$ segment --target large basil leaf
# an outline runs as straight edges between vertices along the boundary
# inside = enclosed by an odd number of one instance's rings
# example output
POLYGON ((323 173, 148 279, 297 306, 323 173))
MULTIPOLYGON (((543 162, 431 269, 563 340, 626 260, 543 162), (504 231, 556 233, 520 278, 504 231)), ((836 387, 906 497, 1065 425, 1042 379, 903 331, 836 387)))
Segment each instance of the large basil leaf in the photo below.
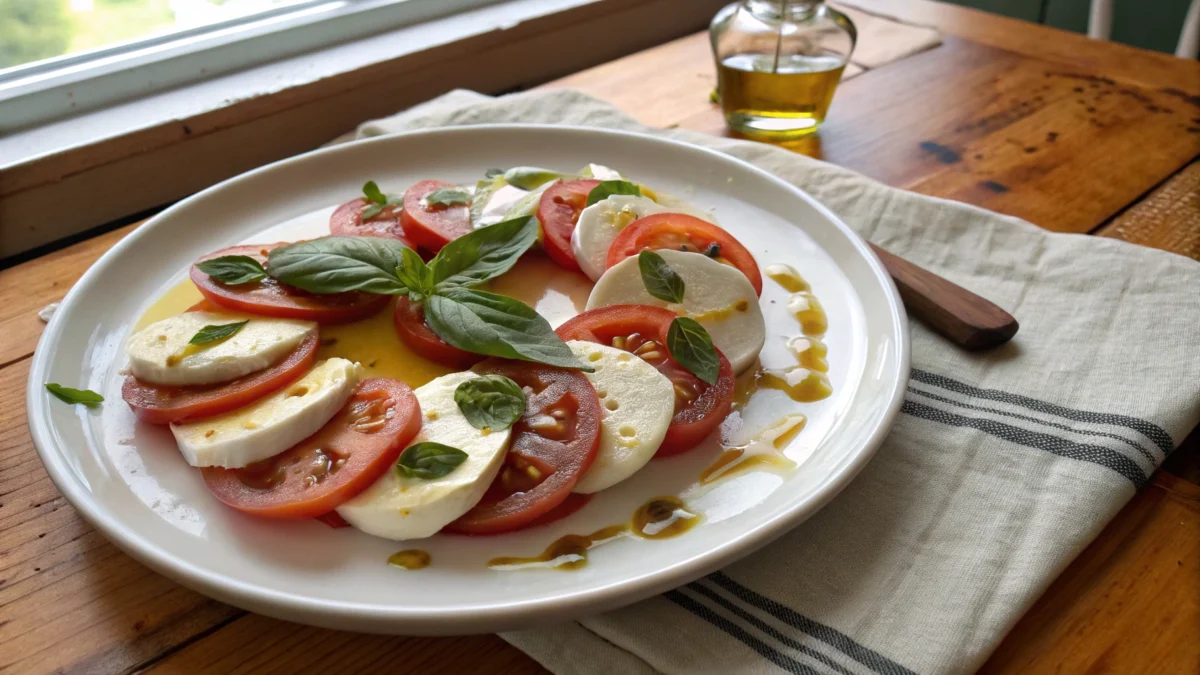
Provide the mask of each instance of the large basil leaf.
POLYGON ((546 320, 530 307, 510 297, 462 288, 451 288, 439 291, 425 302, 425 318, 428 325, 438 336, 451 345, 474 353, 535 362, 561 367, 593 372, 592 368, 579 361, 570 348, 555 334, 546 320))
POLYGON ((397 270, 403 263, 403 253, 407 247, 395 240, 378 237, 352 237, 330 236, 297 243, 272 249, 267 260, 267 271, 271 276, 288 285, 317 294, 328 294, 352 291, 360 291, 377 294, 398 295, 406 293, 408 289, 397 275, 397 270))
POLYGON ((654 297, 670 303, 683 303, 685 284, 683 280, 675 270, 669 266, 661 255, 655 252, 647 250, 639 253, 638 262, 643 283, 648 293, 654 297))
POLYGON ((715 384, 719 376, 720 361, 710 336, 700 323, 690 318, 680 317, 673 320, 669 328, 667 338, 667 348, 674 359, 702 380, 710 384, 715 384))
POLYGON ((519 218, 494 224, 461 236, 447 244, 430 263, 433 274, 433 282, 439 290, 468 286, 473 286, 507 272, 537 239, 538 225, 536 218, 519 218))
POLYGON ((502 375, 490 374, 470 379, 460 384, 455 390, 454 399, 469 424, 478 429, 488 428, 494 431, 507 429, 524 414, 526 406, 525 393, 519 384, 509 378, 502 375))

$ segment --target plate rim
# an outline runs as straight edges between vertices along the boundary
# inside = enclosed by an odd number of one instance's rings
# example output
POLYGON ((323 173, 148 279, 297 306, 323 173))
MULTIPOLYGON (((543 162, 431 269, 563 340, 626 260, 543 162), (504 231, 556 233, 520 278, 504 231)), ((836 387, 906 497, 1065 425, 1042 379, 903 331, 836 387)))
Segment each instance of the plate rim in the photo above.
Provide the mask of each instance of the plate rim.
POLYGON ((597 613, 629 604, 688 583, 762 548, 814 515, 846 487, 872 459, 898 417, 911 371, 911 341, 907 316, 894 282, 868 244, 834 213, 802 189, 745 160, 708 147, 648 133, 577 125, 500 123, 434 127, 378 136, 306 152, 233 176, 184 199, 153 216, 102 254, 70 289, 35 346, 26 389, 27 422, 35 449, 56 488, 80 515, 118 548, 157 572, 207 596, 266 615, 325 627, 346 627, 339 620, 354 620, 356 630, 410 634, 460 634, 526 626, 542 621, 597 613), (544 600, 517 600, 474 608, 469 617, 459 616, 454 609, 372 605, 353 601, 332 601, 266 589, 230 576, 210 572, 166 551, 112 514, 72 474, 55 442, 42 385, 53 352, 48 348, 59 341, 66 321, 84 288, 112 260, 156 228, 165 227, 175 213, 233 183, 321 156, 352 152, 372 144, 385 144, 413 136, 490 132, 547 131, 618 136, 641 142, 674 146, 706 155, 716 162, 732 162, 804 200, 846 236, 884 288, 893 329, 890 337, 897 346, 897 375, 889 390, 887 407, 854 456, 841 469, 825 478, 807 501, 700 556, 625 580, 544 600))

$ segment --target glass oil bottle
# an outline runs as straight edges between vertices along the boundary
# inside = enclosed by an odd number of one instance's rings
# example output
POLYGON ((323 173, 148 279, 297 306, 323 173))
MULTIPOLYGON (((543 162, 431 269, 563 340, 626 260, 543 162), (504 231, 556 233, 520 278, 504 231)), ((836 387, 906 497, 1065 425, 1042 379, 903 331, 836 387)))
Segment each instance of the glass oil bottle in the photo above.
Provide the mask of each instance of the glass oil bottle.
POLYGON ((718 74, 718 96, 728 125, 736 132, 752 138, 781 141, 797 138, 815 132, 824 120, 835 90, 855 45, 857 31, 847 16, 826 6, 822 0, 741 0, 721 9, 709 28, 718 74))

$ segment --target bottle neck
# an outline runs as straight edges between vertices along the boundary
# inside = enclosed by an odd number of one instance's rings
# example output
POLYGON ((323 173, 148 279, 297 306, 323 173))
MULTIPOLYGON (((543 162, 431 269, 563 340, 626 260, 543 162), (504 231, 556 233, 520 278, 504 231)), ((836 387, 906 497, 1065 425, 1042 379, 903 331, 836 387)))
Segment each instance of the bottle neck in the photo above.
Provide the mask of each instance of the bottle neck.
POLYGON ((809 17, 822 5, 824 0, 743 0, 743 5, 753 14, 762 18, 779 20, 785 18, 792 20, 797 20, 809 17))

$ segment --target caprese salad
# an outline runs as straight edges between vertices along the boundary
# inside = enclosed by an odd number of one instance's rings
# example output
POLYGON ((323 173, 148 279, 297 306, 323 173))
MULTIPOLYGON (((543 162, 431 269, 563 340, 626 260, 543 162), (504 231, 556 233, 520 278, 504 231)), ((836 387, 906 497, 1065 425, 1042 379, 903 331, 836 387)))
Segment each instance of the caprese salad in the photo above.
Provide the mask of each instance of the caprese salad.
MULTIPOLYGON (((234 246, 202 256, 188 274, 202 298, 188 310, 147 324, 128 338, 122 397, 142 423, 168 426, 185 461, 200 470, 212 495, 232 508, 263 518, 321 520, 401 542, 444 532, 478 535, 503 533, 548 523, 581 508, 592 495, 626 480, 655 458, 689 452, 717 429, 734 405, 736 375, 749 371, 753 382, 770 384, 772 374, 753 371, 766 338, 759 263, 712 215, 600 166, 590 165, 576 175, 525 167, 489 171, 475 186, 423 180, 400 194, 386 194, 373 182, 332 213, 329 235, 298 242, 234 246), (535 309, 512 297, 486 289, 538 248, 568 275, 585 275, 593 284, 584 311, 554 328, 535 309), (339 353, 334 331, 345 341, 387 312, 390 334, 367 333, 369 340, 399 343, 446 374, 403 380, 370 376, 374 365, 356 361, 352 350, 339 353)), ((823 374, 824 347, 811 331, 804 349, 821 351, 804 372, 823 374)))

